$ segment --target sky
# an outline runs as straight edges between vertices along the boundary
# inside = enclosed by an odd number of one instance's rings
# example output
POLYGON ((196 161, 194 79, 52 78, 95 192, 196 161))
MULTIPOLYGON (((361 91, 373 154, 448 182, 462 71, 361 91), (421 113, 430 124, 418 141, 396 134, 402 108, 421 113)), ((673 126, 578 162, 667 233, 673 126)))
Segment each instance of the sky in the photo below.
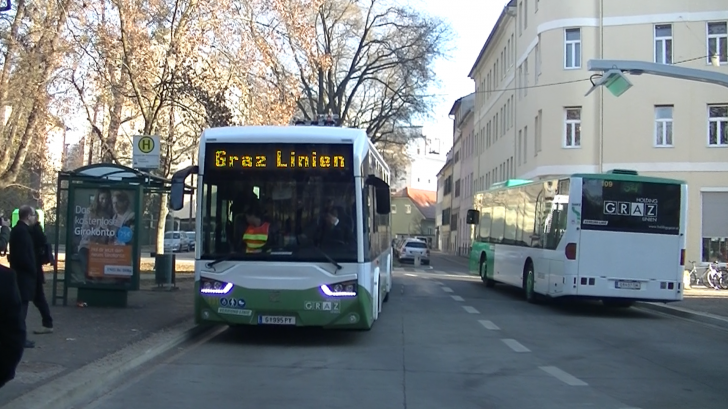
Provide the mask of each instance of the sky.
POLYGON ((433 16, 438 16, 450 24, 455 35, 452 46, 453 50, 447 61, 440 61, 436 64, 435 69, 441 83, 439 87, 433 89, 431 94, 436 94, 441 97, 438 105, 434 107, 434 118, 422 124, 425 137, 440 137, 447 150, 452 146, 452 121, 448 114, 454 102, 459 98, 474 92, 474 84, 468 75, 480 51, 507 2, 506 0, 413 0, 411 4, 418 7, 421 3, 422 10, 433 16))

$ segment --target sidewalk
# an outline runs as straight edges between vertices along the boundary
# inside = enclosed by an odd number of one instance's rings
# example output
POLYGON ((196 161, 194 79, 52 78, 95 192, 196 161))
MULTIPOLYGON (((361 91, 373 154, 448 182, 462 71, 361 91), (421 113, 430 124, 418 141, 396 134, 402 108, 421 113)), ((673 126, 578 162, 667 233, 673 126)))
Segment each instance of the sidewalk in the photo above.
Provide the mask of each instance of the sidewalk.
MULTIPOLYGON (((139 291, 129 292, 128 308, 82 308, 75 305, 76 289, 69 289, 69 306, 50 306, 54 322, 55 332, 51 334, 37 335, 31 332, 41 326, 40 314, 31 303, 27 320, 29 340, 35 341, 35 349, 25 349, 22 361, 18 368, 16 378, 0 389, 0 408, 17 398, 91 363, 133 344, 144 340, 167 329, 177 326, 192 328, 193 304, 193 282, 189 274, 184 278, 177 276, 178 291, 152 291, 155 282, 142 278, 139 291)), ((51 293, 51 280, 47 280, 45 291, 49 298, 51 293)), ((70 396, 73 392, 64 389, 57 392, 70 396)), ((15 402, 13 407, 22 407, 21 402, 15 402)), ((145 347, 144 353, 148 353, 150 347, 145 347)), ((135 356, 123 359, 129 362, 135 356)), ((39 401, 32 406, 41 407, 39 401)), ((113 367, 107 371, 115 371, 113 367)))
POLYGON ((684 300, 668 304, 658 303, 639 303, 639 308, 643 308, 667 314, 713 325, 728 329, 728 290, 715 290, 699 286, 691 288, 686 288, 684 294, 684 300))

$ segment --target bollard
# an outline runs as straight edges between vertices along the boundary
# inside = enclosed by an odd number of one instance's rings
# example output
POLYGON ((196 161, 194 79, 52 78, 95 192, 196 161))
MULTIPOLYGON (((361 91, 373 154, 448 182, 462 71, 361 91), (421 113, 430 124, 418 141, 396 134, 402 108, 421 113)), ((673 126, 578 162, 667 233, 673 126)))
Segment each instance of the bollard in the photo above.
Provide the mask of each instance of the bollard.
POLYGON ((415 255, 414 258, 414 266, 420 266, 421 264, 421 260, 420 255, 415 255))

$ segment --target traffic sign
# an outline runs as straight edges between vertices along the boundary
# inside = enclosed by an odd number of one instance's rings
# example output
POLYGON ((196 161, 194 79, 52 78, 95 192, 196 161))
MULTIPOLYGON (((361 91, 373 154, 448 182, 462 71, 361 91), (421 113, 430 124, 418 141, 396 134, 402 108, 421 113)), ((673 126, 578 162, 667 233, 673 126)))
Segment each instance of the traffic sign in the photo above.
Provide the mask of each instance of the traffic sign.
POLYGON ((133 167, 137 169, 158 169, 160 165, 160 136, 156 135, 135 135, 133 138, 133 167))

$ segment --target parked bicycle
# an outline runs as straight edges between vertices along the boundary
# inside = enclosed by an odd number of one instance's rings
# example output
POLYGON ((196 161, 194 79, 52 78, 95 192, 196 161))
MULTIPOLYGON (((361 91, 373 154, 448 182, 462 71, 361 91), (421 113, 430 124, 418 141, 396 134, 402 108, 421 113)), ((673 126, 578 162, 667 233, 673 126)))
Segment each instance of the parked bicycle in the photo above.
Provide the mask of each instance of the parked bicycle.
POLYGON ((728 268, 719 266, 717 260, 709 264, 702 273, 698 273, 695 261, 690 261, 692 268, 690 274, 690 286, 700 285, 718 290, 723 289, 728 289, 728 268))

